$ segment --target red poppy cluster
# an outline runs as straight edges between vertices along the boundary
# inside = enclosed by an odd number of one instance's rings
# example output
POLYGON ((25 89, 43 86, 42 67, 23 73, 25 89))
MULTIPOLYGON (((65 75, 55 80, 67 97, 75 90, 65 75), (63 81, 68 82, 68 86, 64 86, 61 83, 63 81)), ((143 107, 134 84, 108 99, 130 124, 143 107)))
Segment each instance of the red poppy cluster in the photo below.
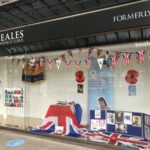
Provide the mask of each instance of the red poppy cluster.
POLYGON ((130 84, 136 84, 138 80, 139 73, 135 70, 129 70, 127 73, 126 77, 125 78, 126 82, 130 84))
POLYGON ((84 82, 85 78, 83 71, 77 71, 75 74, 76 78, 76 82, 80 83, 84 82))

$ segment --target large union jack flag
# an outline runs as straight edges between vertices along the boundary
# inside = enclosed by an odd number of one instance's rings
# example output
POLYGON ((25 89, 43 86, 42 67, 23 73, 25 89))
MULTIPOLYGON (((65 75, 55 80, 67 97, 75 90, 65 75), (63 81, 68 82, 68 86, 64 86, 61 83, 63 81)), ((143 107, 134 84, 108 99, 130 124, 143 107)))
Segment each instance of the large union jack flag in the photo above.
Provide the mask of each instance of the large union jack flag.
POLYGON ((83 132, 82 130, 81 134, 83 139, 84 138, 86 140, 96 141, 108 144, 110 144, 118 146, 132 147, 137 149, 140 150, 149 150, 150 146, 150 144, 142 138, 138 137, 134 137, 132 136, 126 135, 115 133, 102 132, 94 131, 85 131, 83 132))

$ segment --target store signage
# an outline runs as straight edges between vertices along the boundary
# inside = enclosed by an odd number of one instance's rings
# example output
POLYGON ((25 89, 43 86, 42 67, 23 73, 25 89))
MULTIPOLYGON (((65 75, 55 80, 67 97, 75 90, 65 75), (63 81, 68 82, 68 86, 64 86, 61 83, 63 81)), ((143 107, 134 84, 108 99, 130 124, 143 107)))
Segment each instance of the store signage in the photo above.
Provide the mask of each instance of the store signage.
POLYGON ((25 44, 34 43, 46 41, 54 41, 75 38, 82 37, 109 32, 114 32, 122 30, 129 30, 133 28, 141 28, 146 26, 150 26, 150 1, 142 1, 128 5, 124 5, 119 7, 102 10, 93 11, 86 14, 85 13, 81 15, 81 14, 77 16, 71 16, 64 18, 56 19, 38 23, 26 26, 23 27, 23 26, 15 30, 10 30, 6 32, 1 32, 0 30, 0 47, 4 46, 13 45, 20 44, 18 43, 25 44))
POLYGON ((15 44, 19 43, 24 41, 24 30, 23 29, 21 30, 12 31, 10 32, 0 33, 0 45, 15 44))
POLYGON ((150 41, 145 41, 147 42, 139 42, 135 43, 135 47, 145 47, 150 46, 150 41))
POLYGON ((149 10, 139 11, 131 13, 120 15, 114 16, 113 18, 113 22, 117 22, 131 20, 137 19, 150 17, 150 8, 149 10))

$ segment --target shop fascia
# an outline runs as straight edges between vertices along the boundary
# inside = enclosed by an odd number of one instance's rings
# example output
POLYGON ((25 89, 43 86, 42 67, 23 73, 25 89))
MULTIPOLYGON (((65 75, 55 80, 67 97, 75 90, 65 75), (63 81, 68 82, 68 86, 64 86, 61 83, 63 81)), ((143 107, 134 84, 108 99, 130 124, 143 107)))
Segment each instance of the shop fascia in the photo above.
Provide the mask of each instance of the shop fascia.
POLYGON ((146 10, 142 11, 139 11, 127 14, 120 15, 116 16, 113 17, 113 22, 118 22, 131 20, 143 18, 150 17, 150 10, 146 10))
POLYGON ((15 31, 3 33, 0 33, 0 44, 11 43, 15 42, 14 43, 21 41, 22 39, 23 41, 24 35, 24 30, 17 30, 15 31))

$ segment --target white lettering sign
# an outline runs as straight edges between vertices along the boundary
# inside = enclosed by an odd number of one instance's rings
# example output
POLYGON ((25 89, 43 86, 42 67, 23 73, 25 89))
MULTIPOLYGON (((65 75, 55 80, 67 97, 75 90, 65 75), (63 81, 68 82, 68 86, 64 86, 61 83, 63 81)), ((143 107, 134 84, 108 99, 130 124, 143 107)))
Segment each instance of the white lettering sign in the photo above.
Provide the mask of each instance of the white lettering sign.
POLYGON ((150 17, 150 10, 147 10, 143 11, 139 11, 128 14, 124 14, 116 16, 113 17, 113 22, 118 22, 131 20, 143 18, 150 17))
POLYGON ((10 44, 23 42, 24 38, 23 40, 24 36, 24 30, 16 30, 18 31, 14 31, 5 33, 0 33, 0 45, 5 45, 10 44))

